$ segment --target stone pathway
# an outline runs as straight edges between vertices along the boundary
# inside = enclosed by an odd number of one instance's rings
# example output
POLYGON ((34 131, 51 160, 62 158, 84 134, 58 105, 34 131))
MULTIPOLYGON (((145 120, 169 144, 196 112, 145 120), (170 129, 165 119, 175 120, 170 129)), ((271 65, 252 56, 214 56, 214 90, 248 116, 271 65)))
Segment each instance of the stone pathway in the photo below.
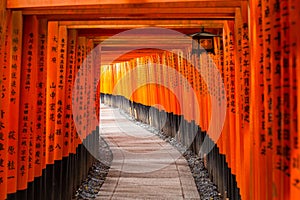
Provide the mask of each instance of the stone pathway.
POLYGON ((100 136, 105 139, 113 153, 113 159, 110 170, 102 187, 96 199, 185 199, 200 199, 194 180, 189 167, 184 157, 172 146, 155 135, 130 121, 120 114, 119 110, 101 104, 101 117, 100 136))

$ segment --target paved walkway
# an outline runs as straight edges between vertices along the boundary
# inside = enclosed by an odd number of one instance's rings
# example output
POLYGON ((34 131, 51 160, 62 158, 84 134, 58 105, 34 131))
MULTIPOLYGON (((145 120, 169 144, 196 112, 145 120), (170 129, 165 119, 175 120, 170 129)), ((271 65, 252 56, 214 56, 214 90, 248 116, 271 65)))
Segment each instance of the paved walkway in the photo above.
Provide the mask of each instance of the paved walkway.
POLYGON ((188 165, 186 161, 175 148, 158 137, 127 119, 116 109, 102 105, 101 110, 101 118, 100 135, 104 138, 111 148, 113 155, 113 159, 111 168, 103 185, 98 195, 97 199, 185 199, 199 199, 198 192, 188 165))

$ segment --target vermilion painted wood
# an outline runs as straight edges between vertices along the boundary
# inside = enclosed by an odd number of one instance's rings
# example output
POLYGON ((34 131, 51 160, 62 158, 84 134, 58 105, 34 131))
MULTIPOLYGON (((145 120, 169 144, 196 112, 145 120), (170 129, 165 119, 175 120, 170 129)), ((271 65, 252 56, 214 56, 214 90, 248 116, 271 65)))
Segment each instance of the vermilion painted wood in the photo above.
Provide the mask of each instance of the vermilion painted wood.
POLYGON ((4 61, 8 59, 7 54, 7 49, 5 43, 9 37, 6 37, 7 25, 9 17, 4 9, 4 3, 2 0, 0 11, 1 15, 0 16, 0 26, 2 31, 0 33, 0 56, 4 59, 0 59, 0 64, 1 68, 0 73, 0 88, 1 92, 0 105, 0 123, 1 125, 0 134, 2 138, 0 144, 2 151, 0 151, 0 159, 2 163, 0 167, 0 199, 5 199, 7 192, 7 184, 8 158, 7 153, 9 140, 8 134, 4 134, 10 131, 8 126, 9 122, 9 90, 8 92, 9 84, 9 79, 10 81, 9 75, 10 69, 7 62, 4 61))
POLYGON ((251 67, 249 40, 248 7, 248 2, 242 2, 241 9, 240 9, 242 21, 242 60, 243 64, 242 69, 243 87, 244 85, 243 92, 243 105, 242 109, 243 115, 241 142, 241 159, 242 165, 241 176, 243 176, 242 181, 243 188, 241 190, 242 199, 249 200, 250 196, 250 164, 251 158, 250 156, 253 146, 252 147, 253 142, 251 138, 250 121, 250 101, 251 101, 250 97, 250 93, 251 79, 250 77, 252 68, 251 67))
MULTIPOLYGON (((252 161, 251 166, 260 166, 260 160, 262 156, 260 150, 260 135, 254 132, 253 130, 257 130, 260 134, 262 130, 262 125, 263 121, 261 117, 261 110, 263 109, 263 105, 255 102, 260 102, 262 98, 263 94, 263 86, 259 83, 263 83, 263 74, 259 72, 261 72, 261 64, 260 57, 263 52, 261 48, 256 48, 258 49, 251 48, 251 55, 250 53, 251 61, 251 66, 257 66, 252 69, 251 82, 251 91, 256 91, 251 93, 251 122, 251 131, 253 135, 253 150, 252 161)), ((262 14, 262 9, 257 7, 257 0, 250 0, 250 7, 251 10, 250 15, 250 19, 255 19, 250 21, 250 30, 251 46, 255 46, 260 47, 262 44, 262 39, 258 36, 262 34, 262 28, 260 23, 259 25, 259 18, 262 14)), ((261 199, 260 195, 262 194, 265 187, 262 185, 261 180, 264 176, 261 176, 262 168, 253 167, 252 180, 253 186, 250 190, 255 191, 250 195, 250 199, 261 199)))
POLYGON ((35 173, 36 146, 37 128, 36 124, 37 108, 37 60, 38 38, 38 22, 37 18, 33 16, 25 17, 24 26, 28 28, 24 30, 23 35, 23 42, 22 57, 21 71, 20 94, 19 122, 19 126, 18 161, 18 190, 23 190, 27 188, 28 182, 33 182, 35 173))
MULTIPOLYGON (((285 89, 281 87, 281 80, 285 72, 277 67, 281 65, 281 60, 276 56, 271 56, 271 60, 272 66, 271 65, 272 77, 271 83, 272 85, 272 91, 271 95, 273 100, 272 104, 274 112, 274 116, 280 116, 284 111, 284 106, 281 102, 281 94, 285 89), (282 71, 282 74, 277 72, 282 71)), ((284 176, 283 172, 279 170, 275 167, 278 162, 282 159, 280 154, 278 156, 278 151, 273 154, 272 160, 273 162, 272 164, 273 168, 272 172, 273 192, 273 200, 286 199, 282 197, 285 193, 283 185, 283 180, 284 176)), ((282 41, 276 39, 276 35, 281 32, 281 20, 277 20, 281 18, 281 12, 279 8, 278 10, 275 6, 270 7, 270 12, 274 14, 271 15, 271 21, 272 25, 271 36, 273 39, 271 42, 271 55, 276 55, 276 53, 280 52, 282 47, 282 41)), ((274 117, 272 123, 273 133, 272 137, 274 149, 280 148, 282 144, 283 137, 277 137, 281 130, 283 126, 281 117, 274 117)), ((285 37, 285 41, 290 39, 285 37)))
POLYGON ((265 171, 263 175, 265 178, 263 179, 265 186, 265 190, 262 195, 264 195, 263 198, 267 200, 271 200, 273 196, 273 188, 269 185, 273 185, 272 178, 272 169, 273 171, 272 162, 273 151, 270 147, 270 142, 272 139, 272 135, 268 134, 269 132, 273 133, 272 120, 273 122, 274 111, 272 108, 273 104, 269 104, 272 102, 272 87, 271 83, 272 73, 270 67, 270 57, 267 52, 271 47, 271 42, 266 42, 268 41, 271 28, 271 21, 269 13, 264 11, 273 4, 269 1, 262 1, 263 23, 262 21, 263 37, 263 53, 264 51, 263 58, 263 63, 264 83, 263 81, 264 87, 264 107, 265 111, 264 115, 265 121, 265 129, 263 134, 265 135, 265 145, 266 149, 265 160, 261 165, 266 169, 261 169, 265 171))
POLYGON ((294 199, 300 196, 300 188, 299 184, 300 176, 300 149, 298 143, 300 135, 300 119, 299 115, 300 111, 299 101, 300 97, 300 82, 298 77, 300 77, 300 54, 299 50, 300 46, 300 40, 297 35, 297 31, 292 31, 298 29, 300 24, 299 21, 300 17, 299 10, 299 6, 296 5, 298 1, 291 0, 289 1, 290 23, 291 28, 290 35, 290 40, 292 41, 290 58, 289 60, 292 67, 290 67, 290 73, 292 77, 290 81, 291 86, 293 86, 291 93, 291 112, 292 116, 291 125, 291 138, 292 145, 291 168, 291 176, 290 185, 291 199, 294 199))
POLYGON ((57 102, 56 97, 56 88, 58 87, 57 82, 57 67, 59 63, 58 54, 58 39, 59 37, 58 22, 48 22, 47 57, 47 71, 46 94, 46 164, 54 164, 54 160, 55 138, 55 134, 56 136, 55 129, 56 123, 55 118, 57 106, 56 107, 57 102))
POLYGON ((74 83, 75 78, 76 58, 77 33, 77 31, 73 29, 72 29, 68 31, 68 41, 67 52, 68 52, 67 56, 66 79, 65 78, 66 86, 66 96, 65 94, 66 107, 65 120, 66 134, 68 134, 68 137, 64 137, 64 141, 63 156, 65 157, 69 155, 69 153, 75 154, 75 148, 73 148, 74 144, 74 138, 75 134, 74 129, 74 121, 72 118, 72 94, 74 83))
MULTIPOLYGON (((294 87, 290 85, 290 79, 292 79, 292 75, 288 69, 293 67, 290 61, 291 51, 292 42, 290 36, 291 27, 290 22, 291 15, 289 13, 289 0, 281 0, 280 3, 280 18, 281 30, 279 30, 281 33, 281 47, 276 49, 281 51, 280 67, 281 65, 280 94, 277 98, 281 96, 281 104, 279 113, 281 117, 281 133, 283 133, 280 143, 281 148, 282 152, 281 159, 282 165, 280 171, 281 177, 280 182, 277 180, 274 182, 281 186, 281 187, 277 189, 277 193, 274 199, 290 199, 291 197, 290 189, 291 163, 291 150, 292 144, 291 119, 291 107, 290 100, 292 97, 290 88, 294 87)), ((278 170, 278 158, 274 164, 272 165, 276 166, 276 170, 278 170)), ((272 43, 275 43, 279 41, 273 39, 272 43)), ((273 71, 274 76, 277 74, 273 71)), ((275 106, 279 104, 275 104, 275 106)))
POLYGON ((67 104, 65 100, 66 92, 66 75, 67 53, 67 44, 68 39, 67 28, 66 26, 59 26, 58 44, 57 53, 57 66, 56 64, 57 69, 56 78, 56 109, 55 122, 56 122, 55 126, 54 155, 54 159, 56 160, 60 160, 62 159, 63 151, 63 145, 64 137, 66 137, 65 132, 66 128, 65 127, 65 122, 66 106, 67 104))
MULTIPOLYGON (((20 83, 21 63, 22 57, 21 59, 22 41, 22 23, 23 23, 21 10, 12 12, 12 17, 9 23, 11 23, 9 27, 12 29, 10 29, 9 38, 10 42, 8 47, 10 52, 8 59, 9 60, 8 65, 10 68, 10 84, 8 88, 10 97, 9 104, 9 132, 14 133, 16 139, 11 139, 9 142, 9 149, 10 147, 14 150, 7 156, 9 157, 8 164, 8 193, 14 193, 17 189, 22 188, 27 184, 27 178, 28 174, 25 174, 23 178, 18 177, 20 171, 18 167, 18 160, 19 156, 17 152, 18 152, 18 147, 20 144, 18 143, 19 131, 19 120, 20 98, 20 83)), ((26 173, 29 171, 25 171, 26 173)))
POLYGON ((196 6, 203 5, 210 5, 214 7, 218 5, 224 7, 235 5, 242 1, 218 0, 214 0, 210 1, 204 0, 188 0, 190 1, 174 0, 170 1, 166 0, 129 0, 131 1, 125 0, 110 1, 108 0, 86 0, 88 1, 80 0, 76 1, 68 0, 64 1, 54 0, 45 0, 41 1, 25 0, 7 0, 7 8, 17 8, 52 7, 75 6, 87 6, 85 7, 94 6, 100 6, 102 7, 118 5, 128 5, 132 8, 136 8, 134 4, 150 5, 149 4, 170 6, 170 4, 180 5, 192 5, 196 6))
POLYGON ((40 154, 35 161, 35 176, 38 177, 42 176, 42 169, 45 169, 46 165, 46 154, 45 156, 46 149, 45 145, 46 139, 46 118, 45 114, 46 106, 46 93, 45 89, 47 77, 47 69, 46 65, 47 61, 47 20, 39 20, 38 23, 38 61, 36 71, 37 69, 37 121, 36 119, 37 125, 37 131, 36 135, 37 135, 36 141, 37 143, 36 148, 40 150, 40 154), (41 140, 38 139, 40 136, 41 140))

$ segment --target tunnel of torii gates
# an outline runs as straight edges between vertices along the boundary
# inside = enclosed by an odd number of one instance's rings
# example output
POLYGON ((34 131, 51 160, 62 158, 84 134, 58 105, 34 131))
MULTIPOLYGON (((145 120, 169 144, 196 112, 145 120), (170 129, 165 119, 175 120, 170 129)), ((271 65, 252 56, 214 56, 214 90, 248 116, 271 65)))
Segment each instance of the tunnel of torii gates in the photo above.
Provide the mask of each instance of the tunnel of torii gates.
POLYGON ((300 146, 299 142, 300 118, 296 116, 300 111, 300 80, 300 41, 299 37, 300 11, 298 0, 200 0, 193 1, 171 0, 119 0, 115 1, 101 0, 39 0, 1 0, 0 37, 1 70, 0 79, 1 100, 0 109, 0 199, 69 199, 87 173, 89 168, 95 160, 99 135, 99 118, 100 102, 121 108, 139 120, 154 126, 205 158, 207 169, 222 195, 231 199, 300 199, 300 146), (222 36, 214 38, 215 49, 213 53, 192 54, 188 35, 199 31, 202 26, 207 31, 222 36), (164 124, 160 119, 162 113, 167 117, 164 124))

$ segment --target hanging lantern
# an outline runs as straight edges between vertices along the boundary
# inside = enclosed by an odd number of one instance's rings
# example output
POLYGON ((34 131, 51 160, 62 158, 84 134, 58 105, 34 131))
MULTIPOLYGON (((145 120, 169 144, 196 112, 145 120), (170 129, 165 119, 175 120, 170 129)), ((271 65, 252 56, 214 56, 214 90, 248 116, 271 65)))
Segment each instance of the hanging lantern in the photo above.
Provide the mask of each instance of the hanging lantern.
POLYGON ((196 54, 199 55, 205 52, 210 52, 214 54, 215 54, 214 37, 219 37, 221 36, 217 35, 207 32, 204 31, 204 28, 202 28, 202 31, 197 33, 192 34, 190 35, 192 38, 192 54, 196 54))

